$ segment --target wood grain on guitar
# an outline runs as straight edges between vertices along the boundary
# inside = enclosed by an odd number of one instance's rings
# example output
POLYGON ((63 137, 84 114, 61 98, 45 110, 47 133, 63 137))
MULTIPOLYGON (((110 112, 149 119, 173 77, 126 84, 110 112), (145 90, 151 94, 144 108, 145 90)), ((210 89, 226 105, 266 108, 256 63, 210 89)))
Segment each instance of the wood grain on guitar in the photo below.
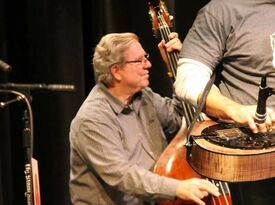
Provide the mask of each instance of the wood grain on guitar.
POLYGON ((188 151, 188 160, 192 167, 194 169, 201 174, 210 178, 231 182, 239 182, 260 180, 270 178, 275 176, 275 148, 274 143, 275 135, 273 131, 271 131, 265 134, 258 134, 256 135, 248 132, 249 136, 246 136, 246 130, 241 127, 223 127, 213 121, 209 120, 208 121, 198 122, 192 132, 193 144, 188 151), (217 136, 222 135, 221 141, 219 142, 215 139, 208 138, 207 135, 213 135, 213 131, 217 136), (217 132, 214 131, 215 125, 220 128, 217 132), (206 129, 208 130, 213 127, 208 133, 203 131, 206 129), (232 141, 229 144, 228 141, 232 141), (226 132, 228 130, 231 132, 226 132))

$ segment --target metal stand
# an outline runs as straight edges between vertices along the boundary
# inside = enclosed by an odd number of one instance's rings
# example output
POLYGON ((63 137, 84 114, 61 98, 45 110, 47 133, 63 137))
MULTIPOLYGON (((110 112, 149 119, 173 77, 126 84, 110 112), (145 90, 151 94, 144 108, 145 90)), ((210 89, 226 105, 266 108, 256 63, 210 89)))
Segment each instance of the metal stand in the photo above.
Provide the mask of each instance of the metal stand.
POLYGON ((32 142, 31 144, 32 139, 32 135, 30 123, 30 119, 28 110, 24 110, 22 119, 24 124, 23 133, 23 144, 25 160, 25 172, 24 170, 26 182, 26 189, 25 196, 27 199, 27 204, 29 205, 33 204, 33 187, 32 170, 32 166, 31 162, 32 156, 32 142))
POLYGON ((5 102, 0 102, 0 108, 3 108, 13 103, 18 102, 22 100, 24 100, 27 108, 24 110, 23 117, 22 119, 24 123, 24 127, 22 132, 23 136, 23 145, 24 151, 25 165, 25 169, 24 174, 25 172, 26 188, 25 196, 27 199, 27 205, 33 205, 33 191, 32 187, 33 183, 32 178, 32 171, 31 162, 33 150, 33 118, 32 111, 30 103, 28 99, 23 93, 13 90, 1 90, 0 88, 0 93, 11 93, 17 96, 16 97, 16 98, 9 100, 5 102))
POLYGON ((52 85, 40 84, 23 84, 8 83, 4 84, 0 84, 0 93, 6 93, 15 95, 16 97, 10 100, 4 102, 0 102, 0 108, 3 108, 9 105, 20 101, 24 101, 26 105, 26 109, 23 112, 23 117, 22 119, 24 126, 22 133, 23 137, 24 159, 25 161, 25 171, 24 169, 26 184, 26 189, 25 196, 27 200, 27 205, 33 205, 34 203, 33 183, 32 170, 33 148, 33 115, 31 106, 30 102, 31 96, 26 96, 25 92, 26 93, 30 93, 31 90, 54 91, 70 92, 75 90, 73 85, 51 84, 52 85))

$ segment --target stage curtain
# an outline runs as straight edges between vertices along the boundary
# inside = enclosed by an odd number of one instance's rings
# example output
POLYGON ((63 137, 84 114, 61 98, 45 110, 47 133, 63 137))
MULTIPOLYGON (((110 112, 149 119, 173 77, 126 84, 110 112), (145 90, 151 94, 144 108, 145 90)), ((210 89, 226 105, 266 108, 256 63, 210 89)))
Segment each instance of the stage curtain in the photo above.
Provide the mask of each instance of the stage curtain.
MULTIPOLYGON (((153 36, 151 23, 148 13, 149 9, 148 1, 94 0, 2 0, 0 4, 0 59, 12 65, 12 71, 8 73, 0 71, 0 83, 59 84, 68 84, 76 86, 75 92, 63 92, 18 90, 28 97, 32 107, 34 123, 34 139, 33 156, 38 160, 39 168, 42 205, 69 205, 70 201, 68 184, 69 176, 69 140, 68 136, 70 124, 79 107, 95 83, 91 62, 92 55, 97 42, 104 34, 112 32, 133 32, 138 35, 146 51, 150 53, 152 65, 150 80, 152 89, 164 96, 171 96, 172 92, 171 82, 167 75, 167 71, 161 59, 157 49, 158 40, 153 36)), ((22 131, 24 127, 22 116, 26 108, 23 102, 17 102, 0 109, 0 190, 0 204, 18 205, 27 204, 24 195, 25 190, 24 155, 22 131)), ((174 1, 165 1, 171 15, 175 17, 173 24, 175 29, 179 32, 180 38, 184 38, 194 18, 198 8, 207 1, 192 1, 190 7, 190 2, 176 0, 174 1)), ((15 96, 0 93, 0 102, 5 102, 15 96)))

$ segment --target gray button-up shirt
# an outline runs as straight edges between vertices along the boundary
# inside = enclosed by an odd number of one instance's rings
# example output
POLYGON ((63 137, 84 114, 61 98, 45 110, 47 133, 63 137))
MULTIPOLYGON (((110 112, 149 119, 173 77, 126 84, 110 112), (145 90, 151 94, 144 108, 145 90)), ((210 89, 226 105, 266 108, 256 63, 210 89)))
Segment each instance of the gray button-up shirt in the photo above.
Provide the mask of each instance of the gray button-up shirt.
POLYGON ((71 152, 70 160, 71 165, 70 182, 70 188, 72 203, 76 205, 134 205, 143 204, 143 200, 174 199, 178 180, 160 176, 152 172, 153 167, 167 144, 165 133, 176 133, 181 125, 181 103, 175 99, 164 98, 154 92, 149 88, 144 89, 135 95, 132 104, 128 107, 124 107, 123 103, 110 94, 107 89, 103 84, 98 84, 92 90, 82 105, 71 124, 70 134, 71 152))

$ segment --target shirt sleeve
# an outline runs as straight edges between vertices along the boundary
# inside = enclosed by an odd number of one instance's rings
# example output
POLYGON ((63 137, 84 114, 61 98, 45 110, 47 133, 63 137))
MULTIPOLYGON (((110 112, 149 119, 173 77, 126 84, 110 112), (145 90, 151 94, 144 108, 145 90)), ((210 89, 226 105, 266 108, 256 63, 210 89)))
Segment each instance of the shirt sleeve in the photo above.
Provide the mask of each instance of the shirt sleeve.
POLYGON ((226 48, 227 30, 225 27, 224 20, 221 21, 221 19, 225 18, 218 7, 210 3, 199 11, 197 16, 193 24, 183 42, 182 48, 180 54, 180 58, 187 58, 195 60, 200 62, 207 66, 213 70, 217 67, 223 57, 226 48))
POLYGON ((181 99, 195 106, 197 105, 199 95, 203 92, 204 89, 212 74, 212 70, 209 67, 202 63, 198 61, 190 59, 185 58, 181 58, 178 63, 177 76, 176 80, 174 84, 175 90, 176 95, 181 99))

